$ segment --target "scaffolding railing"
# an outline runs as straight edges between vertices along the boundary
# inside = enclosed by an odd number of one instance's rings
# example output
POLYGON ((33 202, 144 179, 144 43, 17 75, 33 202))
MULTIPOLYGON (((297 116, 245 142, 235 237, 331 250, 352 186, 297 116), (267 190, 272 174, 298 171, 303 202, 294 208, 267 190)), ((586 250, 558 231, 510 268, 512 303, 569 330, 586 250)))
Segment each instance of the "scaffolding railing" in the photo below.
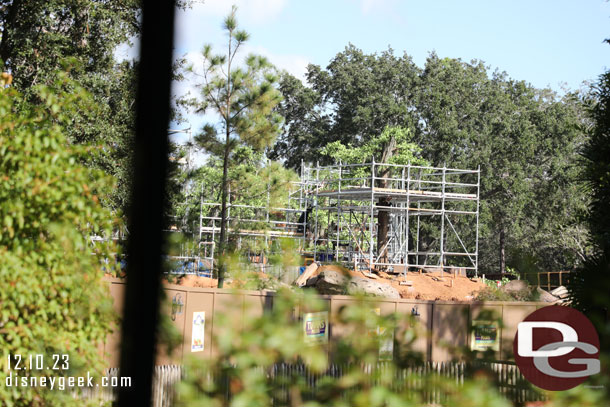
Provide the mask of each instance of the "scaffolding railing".
MULTIPOLYGON (((227 208, 228 232, 240 239, 264 239, 265 246, 269 248, 269 241, 281 237, 299 239, 298 251, 311 251, 315 260, 340 262, 359 270, 381 270, 397 273, 405 273, 409 270, 442 269, 457 270, 478 275, 478 237, 480 169, 473 170, 405 164, 376 163, 373 159, 370 163, 354 164, 339 163, 327 166, 301 166, 299 182, 294 183, 288 199, 289 207, 272 208, 269 201, 263 206, 229 204, 227 208)), ((216 242, 220 231, 220 203, 206 202, 202 196, 200 223, 200 242, 216 242)))
POLYGON ((302 181, 312 186, 314 207, 313 218, 313 238, 314 256, 351 265, 356 269, 377 270, 405 273, 408 269, 427 269, 434 268, 467 270, 476 275, 478 271, 478 232, 480 169, 472 170, 427 166, 378 163, 373 162, 361 164, 338 164, 327 166, 316 165, 306 172, 310 176, 302 181))

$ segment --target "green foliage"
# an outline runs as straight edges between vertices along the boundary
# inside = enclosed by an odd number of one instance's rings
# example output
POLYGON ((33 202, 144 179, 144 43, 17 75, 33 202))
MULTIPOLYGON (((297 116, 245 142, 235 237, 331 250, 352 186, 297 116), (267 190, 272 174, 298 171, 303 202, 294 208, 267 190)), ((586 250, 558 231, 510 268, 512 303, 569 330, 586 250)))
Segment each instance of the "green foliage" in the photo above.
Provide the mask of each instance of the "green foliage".
POLYGON ((392 146, 392 155, 386 163, 393 164, 404 165, 408 164, 419 165, 428 165, 429 163, 421 157, 421 148, 416 144, 412 142, 413 137, 411 132, 408 128, 386 126, 379 136, 375 136, 360 146, 356 146, 349 144, 347 146, 338 141, 329 143, 320 150, 320 154, 333 158, 335 162, 340 162, 352 164, 371 162, 373 158, 378 162, 382 162, 384 151, 390 146, 392 146))
POLYGON ((534 287, 532 287, 521 290, 508 292, 497 287, 496 282, 492 280, 486 280, 488 287, 478 292, 476 298, 477 301, 538 301, 539 295, 534 287))
POLYGON ((305 344, 299 313, 325 311, 324 302, 314 295, 299 291, 279 290, 273 300, 273 307, 260 316, 245 318, 243 321, 221 316, 216 320, 223 332, 214 338, 217 353, 210 359, 187 359, 186 364, 186 378, 179 385, 177 406, 188 406, 201 404, 219 406, 328 406, 419 406, 425 404, 424 392, 437 391, 445 406, 510 406, 509 402, 500 395, 491 382, 485 380, 467 381, 459 388, 455 381, 446 380, 434 375, 422 377, 420 391, 407 389, 404 383, 405 378, 398 375, 402 367, 407 366, 414 354, 408 350, 415 337, 414 321, 394 315, 382 316, 374 312, 375 304, 362 297, 350 306, 343 307, 331 319, 336 338, 331 350, 334 359, 330 360, 325 346, 305 344), (382 368, 376 367, 380 357, 380 345, 385 337, 376 333, 395 332, 395 349, 393 361, 384 363, 382 368), (304 368, 274 373, 272 367, 282 363, 296 365, 302 362, 304 368), (341 367, 342 373, 339 378, 325 374, 331 362, 341 367), (308 377, 303 374, 305 368, 310 372, 308 377), (284 395, 287 388, 288 400, 284 395), (317 391, 311 391, 314 384, 317 391))
MULTIPOLYGON (((610 205, 610 71, 606 71, 600 78, 594 89, 594 103, 590 110, 591 117, 594 124, 591 130, 591 138, 584 148, 583 154, 586 166, 585 175, 586 186, 592 200, 587 215, 587 220, 591 231, 590 242, 594 248, 593 252, 583 265, 569 281, 569 288, 572 294, 573 305, 585 313, 594 324, 600 336, 601 356, 608 360, 610 356, 608 351, 610 344, 610 322, 608 318, 609 307, 607 294, 610 290, 610 215, 608 209, 610 205)), ((606 393, 610 394, 608 384, 604 383, 606 393)))
MULTIPOLYGON (((203 62, 203 74, 197 74, 192 64, 181 71, 181 79, 186 75, 196 75, 201 94, 194 98, 183 97, 178 104, 193 109, 200 114, 212 112, 219 117, 218 126, 209 123, 203 126, 202 130, 195 138, 198 146, 207 152, 222 159, 221 200, 219 252, 224 253, 227 245, 227 208, 229 188, 228 172, 230 167, 230 160, 237 146, 247 146, 256 151, 262 151, 274 142, 283 119, 274 109, 281 99, 281 95, 276 88, 278 78, 272 65, 263 56, 249 55, 245 61, 245 68, 237 67, 235 58, 238 51, 249 36, 246 32, 237 29, 236 12, 237 8, 233 5, 232 12, 225 19, 224 26, 228 39, 226 54, 212 55, 211 45, 205 45, 202 52, 203 62)), ((220 265, 219 274, 219 288, 223 283, 224 265, 220 265)), ((186 61, 180 61, 179 65, 184 66, 186 61)))
POLYGON ((325 70, 315 65, 308 65, 307 81, 312 85, 310 89, 288 74, 284 74, 280 86, 284 99, 278 110, 286 119, 284 132, 280 136, 271 154, 271 158, 281 158, 286 160, 286 165, 292 168, 299 168, 301 159, 307 162, 314 162, 321 159, 323 163, 330 161, 330 157, 325 161, 318 156, 318 150, 333 142, 340 142, 344 145, 359 146, 378 136, 387 125, 413 129, 417 119, 413 114, 416 89, 419 71, 409 56, 395 57, 391 49, 378 54, 366 55, 351 44, 344 51, 336 55, 325 70))
POLYGON ((88 166, 102 170, 117 177, 117 185, 104 204, 113 209, 124 211, 128 200, 130 159, 134 126, 135 76, 135 64, 130 62, 116 63, 113 53, 120 44, 128 42, 140 33, 140 2, 136 0, 107 1, 93 0, 76 1, 66 0, 43 1, 38 0, 8 2, 0 8, 0 58, 3 68, 14 76, 13 86, 22 93, 23 99, 35 104, 39 102, 35 89, 36 85, 52 85, 57 79, 58 70, 67 71, 70 78, 90 92, 97 105, 97 110, 74 110, 69 125, 64 127, 64 132, 70 142, 104 144, 103 154, 85 158, 88 166))
MULTIPOLYGON (((312 65, 308 66, 307 80, 312 87, 307 87, 285 73, 279 86, 285 97, 278 110, 286 117, 286 124, 270 157, 284 159, 287 166, 297 169, 301 160, 324 163, 341 156, 347 160, 353 159, 388 126, 410 130, 409 142, 421 149, 420 157, 434 165, 458 168, 481 169, 479 255, 480 270, 484 272, 504 271, 506 265, 521 266, 527 263, 531 269, 555 271, 575 268, 590 254, 591 246, 587 241, 587 228, 582 219, 588 204, 577 182, 582 176, 577 154, 588 136, 584 130, 588 124, 581 93, 570 92, 561 98, 548 89, 537 89, 525 82, 509 78, 505 73, 490 72, 481 61, 464 62, 458 59, 442 58, 431 52, 423 68, 418 68, 408 55, 395 56, 391 50, 376 54, 367 54, 351 45, 332 59, 325 69, 312 65), (318 150, 326 147, 327 154, 319 158, 318 150)), ((474 228, 465 229, 462 239, 474 240, 474 228)))
MULTIPOLYGON (((14 89, 6 88, 0 90, 0 216, 0 277, 2 312, 0 316, 0 348, 4 354, 18 354, 26 358, 31 354, 43 354, 46 362, 53 361, 51 354, 68 354, 70 358, 70 371, 28 371, 25 375, 77 375, 85 372, 100 373, 103 366, 97 347, 109 332, 113 314, 107 287, 100 281, 104 271, 114 272, 113 243, 93 245, 87 239, 92 234, 109 236, 114 225, 113 217, 101 204, 101 197, 106 195, 113 186, 113 179, 100 171, 86 167, 81 163, 87 158, 102 154, 98 145, 70 145, 63 130, 78 113, 94 108, 94 102, 83 89, 70 83, 62 73, 59 81, 53 87, 37 86, 30 91, 40 100, 35 106, 23 101, 23 96, 14 89), (57 91, 70 85, 72 92, 57 91)), ((44 388, 9 388, 4 385, 7 369, 0 371, 0 397, 6 406, 49 405, 81 405, 67 392, 49 391, 44 388)))

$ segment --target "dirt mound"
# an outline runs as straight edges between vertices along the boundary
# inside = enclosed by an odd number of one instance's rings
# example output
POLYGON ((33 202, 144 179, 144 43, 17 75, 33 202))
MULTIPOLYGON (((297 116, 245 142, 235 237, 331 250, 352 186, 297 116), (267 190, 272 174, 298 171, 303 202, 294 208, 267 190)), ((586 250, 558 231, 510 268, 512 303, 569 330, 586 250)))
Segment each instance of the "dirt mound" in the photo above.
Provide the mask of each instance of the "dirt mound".
MULTIPOLYGON (((359 271, 349 270, 338 265, 322 265, 315 271, 314 276, 326 271, 335 271, 347 277, 356 277, 368 279, 381 284, 389 284, 399 292, 402 298, 412 299, 458 301, 472 301, 478 292, 487 286, 481 281, 475 281, 463 276, 453 277, 446 272, 442 277, 440 273, 428 273, 408 272, 406 278, 411 285, 400 285, 400 281, 406 280, 403 275, 392 275, 382 272, 372 276, 359 271)), ((181 276, 174 284, 189 287, 216 288, 218 283, 216 279, 201 277, 194 275, 181 276)), ((233 281, 225 285, 225 288, 241 288, 240 281, 233 281)), ((255 273, 261 278, 272 278, 261 272, 255 273)))
POLYGON ((345 276, 356 276, 360 277, 363 275, 359 272, 353 271, 354 270, 349 270, 339 265, 323 265, 318 268, 314 274, 315 275, 317 275, 325 271, 336 271, 344 275, 345 276))
MULTIPOLYGON (((177 280, 174 284, 187 287, 212 288, 217 287, 218 283, 217 279, 214 279, 206 277, 202 277, 195 275, 184 275, 177 280)), ((168 283, 166 280, 164 282, 168 283)))
POLYGON ((400 292, 402 298, 430 300, 467 301, 472 301, 478 291, 487 287, 482 281, 475 281, 463 276, 456 276, 455 280, 452 276, 447 274, 443 277, 436 273, 426 273, 420 274, 416 272, 408 272, 406 280, 412 282, 411 286, 400 285, 399 282, 405 280, 404 275, 396 276, 395 280, 391 280, 391 284, 400 292))

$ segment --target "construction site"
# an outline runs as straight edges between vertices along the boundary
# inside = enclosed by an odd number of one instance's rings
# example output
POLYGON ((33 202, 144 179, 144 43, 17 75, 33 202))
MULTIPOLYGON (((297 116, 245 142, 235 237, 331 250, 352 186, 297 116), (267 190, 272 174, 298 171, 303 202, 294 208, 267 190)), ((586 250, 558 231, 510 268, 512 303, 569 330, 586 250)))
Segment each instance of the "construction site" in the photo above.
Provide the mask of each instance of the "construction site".
MULTIPOLYGON (((442 280, 445 274, 454 278, 478 277, 478 238, 480 170, 378 163, 373 161, 361 164, 301 165, 299 180, 291 183, 286 207, 273 207, 268 194, 266 206, 227 204, 228 232, 242 257, 264 277, 274 276, 290 284, 311 264, 340 266, 353 274, 372 279, 384 278, 405 286, 411 285, 414 278, 407 274, 435 276, 442 280), (297 250, 302 259, 301 266, 294 270, 279 269, 269 263, 269 257, 279 250, 281 239, 290 239, 292 250, 297 250), (288 277, 280 275, 292 272, 288 277)), ((213 267, 217 263, 221 218, 221 204, 201 196, 197 253, 181 256, 195 265, 187 273, 214 280, 213 267)), ((213 281, 198 286, 214 286, 213 281)))

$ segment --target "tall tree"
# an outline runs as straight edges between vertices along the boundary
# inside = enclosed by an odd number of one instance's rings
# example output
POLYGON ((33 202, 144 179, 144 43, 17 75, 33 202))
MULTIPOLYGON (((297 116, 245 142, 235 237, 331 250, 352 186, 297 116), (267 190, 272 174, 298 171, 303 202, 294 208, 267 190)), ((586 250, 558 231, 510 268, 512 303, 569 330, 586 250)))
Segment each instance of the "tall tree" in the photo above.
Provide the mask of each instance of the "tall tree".
POLYGON ((560 100, 551 90, 537 89, 524 82, 512 80, 503 73, 488 74, 483 64, 477 61, 470 64, 432 54, 428 59, 423 73, 418 100, 421 129, 418 141, 424 148, 424 155, 432 162, 468 167, 481 166, 481 261, 486 269, 504 272, 508 260, 522 268, 528 267, 554 269, 576 263, 582 258, 584 229, 575 221, 584 205, 581 195, 573 187, 579 172, 575 165, 579 146, 584 142, 585 134, 580 130, 584 117, 577 95, 568 94, 560 100))
MULTIPOLYGON (((202 53, 203 61, 203 73, 197 75, 192 65, 187 67, 187 71, 199 77, 201 81, 198 86, 201 91, 200 97, 181 101, 183 105, 195 108, 197 112, 204 113, 211 111, 219 117, 218 124, 206 124, 196 138, 197 144, 206 151, 222 158, 221 205, 221 217, 219 249, 221 254, 225 253, 227 242, 227 211, 230 157, 237 145, 247 145, 259 151, 269 146, 275 140, 283 119, 274 109, 281 99, 281 95, 275 86, 278 80, 273 67, 264 57, 251 55, 246 58, 244 68, 238 67, 236 57, 240 48, 249 37, 247 32, 237 29, 236 10, 234 5, 230 14, 225 18, 224 27, 228 37, 226 54, 213 56, 210 44, 205 46, 202 53)), ((224 277, 224 263, 221 255, 219 266, 218 286, 222 288, 224 277)))
POLYGON ((417 122, 413 114, 415 91, 417 86, 419 70, 408 55, 396 57, 390 48, 382 53, 368 55, 350 44, 344 51, 336 55, 325 70, 316 65, 308 65, 307 80, 312 88, 306 88, 287 75, 282 78, 281 89, 285 98, 278 111, 286 117, 285 131, 281 135, 271 154, 272 158, 284 158, 288 167, 297 168, 300 164, 301 159, 310 162, 325 158, 317 156, 317 150, 334 141, 339 141, 346 145, 359 146, 378 136, 386 126, 398 126, 409 128, 417 122))
MULTIPOLYGON (((316 156, 316 149, 336 141, 355 147, 363 145, 387 126, 397 125, 412 129, 412 141, 422 148, 422 156, 434 165, 470 168, 481 167, 480 266, 486 272, 504 271, 507 264, 529 270, 570 268, 582 261, 589 249, 585 240, 586 230, 579 218, 587 202, 576 190, 574 181, 580 176, 576 161, 578 149, 587 138, 582 129, 587 122, 579 95, 571 92, 560 98, 548 89, 537 89, 523 81, 517 81, 500 72, 491 73, 481 61, 464 62, 458 59, 441 58, 432 52, 421 70, 405 55, 396 58, 391 50, 378 54, 365 54, 351 45, 334 57, 325 70, 310 64, 307 76, 310 88, 301 84, 294 78, 284 76, 281 87, 285 97, 279 109, 286 115, 286 124, 272 155, 284 159, 287 166, 297 167, 302 159, 313 162, 330 158, 316 156)), ((474 238, 475 229, 471 227, 466 239, 474 238)))
MULTIPOLYGON (((102 143, 105 147, 102 156, 86 158, 87 165, 104 170, 118 178, 117 188, 112 191, 104 204, 115 210, 122 211, 127 205, 130 177, 130 159, 134 126, 134 108, 136 81, 136 63, 126 61, 118 62, 114 56, 118 46, 138 37, 140 33, 140 0, 14 0, 0 2, 0 58, 3 70, 13 76, 13 86, 22 93, 24 99, 32 103, 40 103, 33 89, 37 84, 51 85, 55 82, 58 72, 67 70, 72 81, 64 84, 66 92, 74 91, 76 84, 87 89, 99 106, 94 116, 84 108, 74 112, 72 123, 64 129, 70 143, 102 143)), ((189 7, 193 0, 177 1, 178 7, 189 7)))
POLYGON ((120 181, 105 204, 116 210, 122 210, 127 202, 129 156, 133 123, 132 104, 135 99, 135 83, 134 64, 126 62, 118 65, 113 57, 116 47, 140 33, 139 17, 140 9, 139 0, 115 1, 86 0, 82 1, 57 0, 53 1, 29 0, 16 0, 3 3, 0 9, 0 56, 4 70, 13 76, 13 86, 22 92, 24 99, 32 103, 40 103, 34 91, 36 85, 50 85, 55 82, 58 71, 68 71, 72 81, 65 84, 65 92, 72 92, 75 83, 87 89, 99 105, 95 115, 84 109, 74 111, 72 124, 64 129, 68 139, 72 143, 90 143, 105 144, 104 154, 86 159, 88 165, 101 169, 116 176, 120 181))
POLYGON ((585 179, 591 201, 587 217, 591 234, 590 238, 595 251, 589 256, 583 266, 570 281, 570 288, 572 293, 574 306, 586 313, 596 327, 600 335, 601 349, 607 359, 610 342, 610 325, 608 299, 608 292, 610 292, 610 210, 610 143, 610 70, 601 75, 593 90, 595 102, 590 111, 593 122, 590 139, 583 150, 583 156, 585 160, 585 179))

